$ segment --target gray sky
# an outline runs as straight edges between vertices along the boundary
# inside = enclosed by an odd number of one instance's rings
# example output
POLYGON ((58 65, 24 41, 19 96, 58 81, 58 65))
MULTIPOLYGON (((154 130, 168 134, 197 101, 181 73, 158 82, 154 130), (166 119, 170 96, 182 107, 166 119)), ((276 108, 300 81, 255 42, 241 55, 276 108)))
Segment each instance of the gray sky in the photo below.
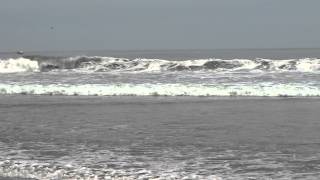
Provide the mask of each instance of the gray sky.
POLYGON ((39 51, 44 50, 94 50, 109 49, 113 50, 166 49, 206 49, 241 48, 297 48, 320 47, 320 19, 320 0, 0 0, 0 51, 13 51, 22 49, 26 51, 35 50, 39 51))

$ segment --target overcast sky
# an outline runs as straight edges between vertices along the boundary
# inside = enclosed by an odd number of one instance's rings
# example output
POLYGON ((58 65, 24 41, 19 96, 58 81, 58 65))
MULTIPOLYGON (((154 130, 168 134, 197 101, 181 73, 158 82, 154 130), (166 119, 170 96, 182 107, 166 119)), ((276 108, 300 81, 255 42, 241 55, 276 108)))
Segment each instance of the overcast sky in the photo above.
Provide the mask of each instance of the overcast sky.
POLYGON ((0 0, 0 51, 31 50, 53 50, 99 50, 103 49, 124 50, 155 49, 212 49, 235 48, 297 48, 320 47, 320 0, 0 0))

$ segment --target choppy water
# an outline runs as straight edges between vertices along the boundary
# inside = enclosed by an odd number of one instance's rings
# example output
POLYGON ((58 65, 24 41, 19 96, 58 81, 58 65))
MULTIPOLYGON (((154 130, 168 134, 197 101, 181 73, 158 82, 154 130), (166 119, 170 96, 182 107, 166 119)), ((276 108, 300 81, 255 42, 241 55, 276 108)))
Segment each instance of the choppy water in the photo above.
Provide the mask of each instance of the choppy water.
POLYGON ((54 55, 26 55, 22 57, 6 55, 0 61, 0 94, 27 94, 50 95, 90 95, 99 96, 122 95, 147 96, 151 95, 174 96, 320 96, 320 61, 315 54, 316 50, 301 50, 281 50, 257 51, 234 50, 233 54, 239 53, 239 57, 230 58, 231 51, 219 51, 215 54, 225 54, 219 58, 214 57, 215 52, 205 51, 186 51, 184 57, 181 51, 168 51, 166 55, 160 56, 166 52, 141 52, 141 57, 133 52, 118 53, 119 57, 111 57, 98 55, 94 56, 74 55, 64 56, 58 53, 54 55), (268 52, 273 56, 263 58, 268 52), (258 58, 251 58, 252 54, 256 54, 258 58), (299 52, 303 55, 310 55, 302 58, 299 52), (247 59, 243 54, 247 53, 247 59), (153 53, 155 58, 151 58, 153 53), (129 58, 119 56, 123 55, 129 58), (282 55, 287 53, 287 56, 282 55))
POLYGON ((319 122, 320 68, 320 51, 316 49, 281 49, 277 50, 222 50, 164 51, 88 52, 26 53, 24 57, 10 53, 0 54, 0 176, 11 177, 45 179, 199 179, 320 179, 320 126, 319 122))
POLYGON ((101 179, 115 178, 142 179, 251 179, 320 179, 320 131, 319 113, 320 103, 319 99, 274 98, 270 99, 256 98, 244 98, 152 97, 78 97, 56 96, 2 96, 0 100, 0 172, 1 176, 24 177, 42 179, 74 179, 78 178, 101 179))

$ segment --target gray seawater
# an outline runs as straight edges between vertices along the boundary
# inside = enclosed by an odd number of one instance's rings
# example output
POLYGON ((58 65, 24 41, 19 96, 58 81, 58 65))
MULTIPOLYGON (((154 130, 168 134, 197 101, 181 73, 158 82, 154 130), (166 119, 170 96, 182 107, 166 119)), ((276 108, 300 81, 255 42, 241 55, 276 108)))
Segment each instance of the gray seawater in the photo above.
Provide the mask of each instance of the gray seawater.
POLYGON ((109 179, 116 178, 139 179, 279 179, 320 179, 320 127, 319 114, 320 102, 318 98, 252 98, 164 97, 97 97, 69 96, 0 96, 0 175, 5 176, 41 179, 109 179))
MULTIPOLYGON (((311 58, 315 58, 320 57, 320 48, 284 48, 280 49, 188 49, 166 50, 109 50, 69 51, 40 51, 24 52, 24 55, 31 55, 54 56, 79 56, 77 55, 96 56, 119 57, 132 59, 137 58, 160 59, 180 60, 187 59, 205 59, 210 58, 233 59, 237 58, 252 59, 256 58, 277 59, 306 58, 307 57, 311 58)), ((0 52, 0 57, 20 57, 14 52, 0 52)))
POLYGON ((50 52, 26 52, 23 57, 12 53, 0 53, 0 179, 163 179, 225 179, 229 180, 266 179, 320 179, 320 98, 320 49, 249 49, 245 50, 206 50, 106 51, 50 52))

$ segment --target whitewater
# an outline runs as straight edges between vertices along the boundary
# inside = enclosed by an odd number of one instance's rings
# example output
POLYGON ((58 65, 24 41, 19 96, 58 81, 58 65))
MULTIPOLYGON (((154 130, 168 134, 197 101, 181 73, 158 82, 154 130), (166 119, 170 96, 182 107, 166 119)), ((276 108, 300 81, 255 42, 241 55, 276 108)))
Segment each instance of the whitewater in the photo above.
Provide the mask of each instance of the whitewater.
POLYGON ((58 179, 154 179, 161 180, 172 179, 229 180, 266 179, 320 179, 320 151, 319 134, 320 58, 319 49, 306 49, 281 50, 270 50, 195 51, 95 52, 80 53, 76 52, 38 53, 27 53, 23 56, 12 54, 0 54, 0 178, 15 179, 23 178, 47 180, 58 179))
POLYGON ((224 59, 210 58, 206 59, 176 60, 137 58, 130 59, 126 58, 96 56, 72 56, 68 57, 50 56, 38 56, 35 55, 11 58, 2 58, 0 61, 0 94, 63 95, 107 96, 224 96, 320 96, 319 74, 320 72, 320 59, 316 58, 284 59, 279 60, 275 59, 264 59, 260 58, 252 59, 224 59))

